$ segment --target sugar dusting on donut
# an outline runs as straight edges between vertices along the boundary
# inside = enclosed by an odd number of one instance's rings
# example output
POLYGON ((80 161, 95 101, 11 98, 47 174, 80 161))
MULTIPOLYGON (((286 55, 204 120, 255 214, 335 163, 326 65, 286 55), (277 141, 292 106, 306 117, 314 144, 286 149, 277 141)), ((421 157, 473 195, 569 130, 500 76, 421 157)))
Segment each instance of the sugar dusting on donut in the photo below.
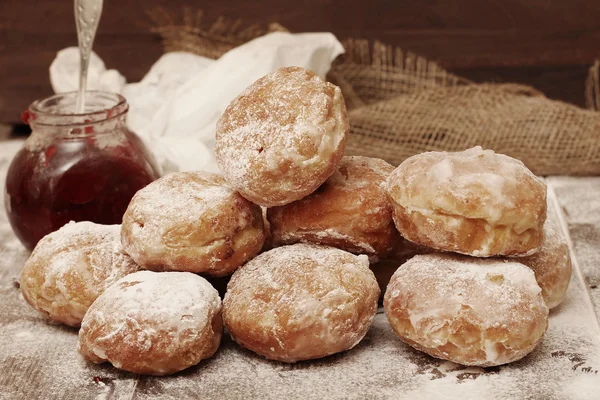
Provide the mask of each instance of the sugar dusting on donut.
POLYGON ((264 241, 264 232, 260 207, 249 202, 228 186, 223 176, 202 172, 180 172, 167 175, 149 185, 136 193, 123 217, 122 241, 125 248, 136 261, 145 268, 158 271, 163 270, 186 271, 221 276, 230 274, 244 262, 258 253, 264 241))
POLYGON ((175 372, 190 366, 213 354, 220 341, 221 332, 213 331, 214 318, 220 318, 221 302, 216 291, 205 279, 193 274, 184 272, 168 272, 158 273, 147 271, 139 271, 120 280, 104 292, 90 308, 83 321, 79 337, 79 350, 87 358, 95 362, 110 361, 115 367, 134 372, 160 375, 175 372))
POLYGON ((366 256, 356 256, 337 249, 305 244, 298 244, 274 249, 260 255, 238 270, 231 279, 224 302, 224 321, 234 339, 242 345, 270 359, 292 362, 300 360, 318 358, 354 347, 365 335, 375 315, 379 290, 366 256))
POLYGON ((219 165, 230 183, 245 196, 256 203, 266 206, 284 204, 309 194, 333 173, 334 166, 342 155, 348 126, 344 101, 340 89, 307 70, 297 67, 290 67, 280 69, 258 80, 232 101, 218 122, 215 150, 219 165))
POLYGON ((134 215, 138 214, 152 216, 143 226, 133 226, 137 234, 142 229, 148 231, 147 235, 162 234, 169 224, 163 224, 164 220, 176 215, 184 222, 193 222, 208 209, 221 201, 230 197, 235 193, 232 189, 226 186, 226 181, 218 175, 200 172, 182 173, 171 174, 160 179, 147 186, 134 195, 137 199, 130 204, 134 215), (193 176, 198 179, 188 179, 193 176))
MULTIPOLYGON (((376 177, 378 181, 384 182, 394 169, 392 165, 381 159, 369 157, 357 156, 344 156, 333 175, 327 180, 342 190, 351 190, 363 188, 372 185, 376 177)), ((380 190, 383 196, 385 192, 383 185, 380 190)))
POLYGON ((427 152, 409 158, 394 171, 388 182, 388 188, 395 192, 397 201, 408 209, 428 209, 461 216, 484 219, 493 224, 509 222, 517 233, 521 233, 538 221, 537 215, 545 205, 545 184, 534 175, 521 161, 477 146, 462 152, 427 152), (530 203, 532 209, 516 210, 523 203, 530 203))
POLYGON ((110 285, 127 274, 137 271, 139 267, 123 250, 120 240, 120 225, 102 225, 85 221, 76 223, 70 222, 58 230, 44 237, 38 244, 23 269, 21 277, 21 289, 26 300, 33 306, 53 319, 71 326, 78 326, 88 308, 97 297, 110 285))
POLYGON ((541 339, 547 327, 548 310, 541 295, 541 288, 537 285, 533 272, 522 264, 496 259, 480 259, 444 254, 417 255, 401 266, 393 275, 386 291, 384 304, 390 323, 401 339, 414 347, 436 357, 447 359, 461 364, 487 366, 504 364, 521 358, 531 351, 541 339))
MULTIPOLYGON (((64 258, 69 258, 68 254, 75 255, 86 248, 98 250, 91 255, 91 266, 96 270, 109 273, 109 277, 115 275, 116 271, 105 266, 120 266, 136 268, 130 257, 124 252, 120 243, 120 233, 121 225, 103 225, 87 221, 77 222, 71 221, 56 231, 46 236, 41 240, 32 253, 32 257, 50 259, 55 257, 64 258)), ((70 267, 69 263, 57 262, 51 264, 51 269, 62 275, 70 267)))
POLYGON ((133 225, 133 233, 140 236, 144 230, 144 236, 152 236, 164 234, 165 228, 169 229, 171 224, 165 224, 165 219, 170 219, 174 214, 183 222, 191 223, 215 204, 233 195, 234 191, 227 187, 224 178, 220 183, 217 175, 199 172, 193 172, 201 179, 195 180, 189 180, 185 177, 193 173, 182 173, 172 174, 165 178, 157 180, 136 193, 137 200, 130 203, 132 215, 141 215, 154 216, 142 225, 133 225))
MULTIPOLYGON (((425 309, 420 312, 414 310, 409 313, 411 322, 415 326, 424 322, 428 315, 440 316, 445 314, 445 308, 450 307, 457 313, 462 306, 467 306, 479 312, 482 316, 481 325, 484 329, 500 325, 506 325, 506 318, 519 319, 526 317, 515 312, 524 296, 536 298, 541 291, 535 280, 532 271, 518 264, 503 260, 485 259, 467 262, 468 258, 446 256, 441 260, 432 255, 417 255, 410 264, 418 264, 418 268, 399 267, 395 280, 410 273, 414 291, 435 282, 436 291, 450 296, 444 298, 438 309, 425 309), (485 296, 477 296, 478 290, 485 292, 485 296), (493 298, 498 304, 489 302, 488 296, 493 298), (514 285, 504 285, 505 280, 514 285)), ((399 295, 398 288, 391 292, 392 296, 399 295)))
POLYGON ((568 245, 563 236, 553 227, 551 223, 546 222, 544 229, 544 241, 539 251, 533 255, 528 257, 520 258, 519 261, 531 268, 535 272, 536 279, 541 288, 543 296, 546 302, 547 306, 551 309, 559 305, 564 298, 571 278, 572 268, 568 245))
POLYGON ((220 128, 229 134, 222 136, 223 146, 218 147, 219 151, 224 153, 222 168, 234 186, 252 172, 252 165, 255 159, 265 159, 269 170, 279 170, 282 159, 291 160, 299 166, 310 165, 320 152, 308 158, 298 150, 303 145, 318 148, 322 146, 338 146, 345 132, 335 131, 335 135, 325 135, 326 128, 320 125, 333 124, 328 113, 331 100, 328 93, 319 89, 323 84, 323 80, 315 74, 303 83, 298 76, 302 76, 305 72, 299 69, 291 74, 291 78, 284 78, 285 74, 279 71, 266 75, 264 79, 249 87, 228 106, 228 112, 233 115, 243 114, 241 118, 220 119, 220 128), (291 103, 298 102, 302 90, 316 92, 302 108, 300 113, 296 113, 298 106, 290 107, 291 103), (274 85, 272 96, 264 98, 262 102, 254 101, 250 102, 244 101, 246 97, 251 97, 274 85), (302 85, 314 87, 305 90, 302 85), (258 120, 254 121, 251 116, 256 116, 258 120))
POLYGON ((438 249, 480 257, 488 257, 500 255, 515 256, 527 256, 535 253, 541 244, 543 237, 543 225, 546 219, 546 185, 518 160, 478 147, 461 152, 429 152, 413 156, 404 161, 388 178, 386 184, 387 193, 394 207, 394 223, 404 237, 416 243, 438 249))

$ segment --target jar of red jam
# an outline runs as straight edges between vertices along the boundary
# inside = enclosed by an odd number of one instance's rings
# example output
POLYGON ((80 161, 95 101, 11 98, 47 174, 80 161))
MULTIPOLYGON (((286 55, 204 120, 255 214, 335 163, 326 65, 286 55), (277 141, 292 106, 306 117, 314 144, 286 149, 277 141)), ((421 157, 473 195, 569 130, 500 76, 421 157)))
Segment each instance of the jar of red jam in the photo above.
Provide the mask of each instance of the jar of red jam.
POLYGON ((86 111, 81 114, 74 114, 76 93, 59 94, 46 99, 34 102, 24 114, 23 118, 33 131, 10 164, 5 187, 5 206, 12 228, 24 246, 31 250, 43 236, 58 229, 69 221, 91 221, 102 224, 119 224, 132 197, 140 189, 159 177, 159 171, 154 158, 138 137, 126 128, 128 105, 125 99, 118 94, 103 92, 86 92, 86 111))

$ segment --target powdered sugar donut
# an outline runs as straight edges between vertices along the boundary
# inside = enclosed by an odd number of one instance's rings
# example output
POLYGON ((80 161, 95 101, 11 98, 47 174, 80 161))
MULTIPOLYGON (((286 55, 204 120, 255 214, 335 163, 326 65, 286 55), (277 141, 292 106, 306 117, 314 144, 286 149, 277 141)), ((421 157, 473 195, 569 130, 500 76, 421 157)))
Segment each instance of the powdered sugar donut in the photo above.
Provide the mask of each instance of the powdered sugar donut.
POLYGON ((383 184, 395 167, 380 159, 365 157, 344 157, 331 177, 312 194, 302 199, 286 205, 267 209, 274 245, 291 244, 301 242, 333 246, 355 254, 365 254, 374 259, 383 257, 389 254, 400 239, 392 219, 392 207, 389 202, 383 184))
POLYGON ((542 245, 538 252, 531 256, 521 258, 518 260, 533 270, 537 281, 542 290, 542 294, 547 305, 551 309, 557 306, 563 301, 571 278, 572 268, 568 245, 563 236, 547 222, 544 228, 544 240, 542 245))
POLYGON ((229 274, 260 251, 265 238, 261 208, 251 203, 227 186, 223 177, 211 173, 195 172, 182 172, 167 175, 152 183, 136 193, 123 217, 122 232, 122 242, 125 249, 142 267, 156 271, 171 270, 201 273, 213 276, 223 276, 229 274))
POLYGON ((126 275, 138 270, 137 264, 124 252, 120 242, 120 225, 101 225, 90 222, 70 222, 58 230, 47 235, 38 242, 21 273, 20 285, 23 296, 30 305, 51 319, 77 328, 88 308, 107 287, 126 275))
POLYGON ((286 204, 304 197, 319 187, 334 171, 336 165, 342 157, 349 128, 344 100, 340 88, 325 81, 311 71, 298 67, 286 67, 271 73, 258 80, 232 101, 218 121, 215 148, 217 162, 230 184, 246 198, 257 204, 268 207, 286 204))
POLYGON ((287 362, 319 358, 352 348, 360 342, 367 332, 376 313, 379 288, 373 274, 369 269, 366 255, 356 256, 338 249, 306 244, 297 244, 277 248, 261 254, 236 271, 229 282, 223 305, 224 322, 233 339, 241 345, 267 358, 287 362))
POLYGON ((202 277, 187 272, 169 272, 159 273, 148 271, 140 271, 121 279, 105 291, 93 304, 84 317, 79 335, 79 352, 87 359, 96 363, 108 361, 117 368, 140 374, 163 375, 174 373, 194 365, 214 354, 218 348, 222 334, 221 302, 216 290, 202 277))
POLYGON ((440 250, 449 251, 481 257, 488 257, 497 255, 524 256, 533 254, 541 245, 543 237, 543 226, 546 219, 546 186, 518 160, 477 147, 461 152, 427 152, 408 158, 387 179, 387 192, 394 206, 394 221, 401 234, 410 241, 440 250))
POLYGON ((521 263, 492 259, 481 259, 445 254, 430 254, 416 256, 398 268, 392 277, 384 296, 384 309, 391 326, 400 339, 415 348, 435 357, 465 365, 488 366, 500 365, 518 360, 532 351, 541 340, 547 328, 548 310, 532 271, 521 263))

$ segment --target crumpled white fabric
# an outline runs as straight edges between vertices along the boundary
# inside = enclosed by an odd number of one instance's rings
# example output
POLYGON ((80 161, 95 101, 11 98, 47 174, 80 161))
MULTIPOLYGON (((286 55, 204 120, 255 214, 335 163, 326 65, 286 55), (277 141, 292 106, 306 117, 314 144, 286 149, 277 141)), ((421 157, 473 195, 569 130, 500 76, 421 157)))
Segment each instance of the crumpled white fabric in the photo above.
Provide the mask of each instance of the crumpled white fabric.
MULTIPOLYGON (((76 47, 69 47, 58 52, 50 67, 50 75, 52 87, 55 93, 62 93, 66 92, 77 91, 79 87, 79 76, 80 60, 79 49, 76 47)), ((104 63, 97 54, 92 53, 89 64, 87 88, 90 90, 99 90, 120 93, 125 85, 127 80, 115 69, 107 70, 104 63)))
MULTIPOLYGON (((216 122, 231 100, 258 78, 281 67, 294 65, 310 69, 324 77, 336 57, 345 50, 332 33, 311 33, 293 34, 282 32, 274 32, 253 40, 226 53, 218 61, 183 52, 166 53, 154 64, 144 78, 138 83, 125 84, 125 80, 118 71, 107 69, 98 55, 92 54, 88 76, 88 87, 92 89, 107 90, 120 93, 129 101, 130 109, 127 123, 130 129, 141 137, 155 154, 164 172, 201 170, 218 172, 213 152, 216 122)), ((50 78, 55 93, 77 90, 79 71, 79 55, 77 47, 60 51, 50 68, 50 78)))

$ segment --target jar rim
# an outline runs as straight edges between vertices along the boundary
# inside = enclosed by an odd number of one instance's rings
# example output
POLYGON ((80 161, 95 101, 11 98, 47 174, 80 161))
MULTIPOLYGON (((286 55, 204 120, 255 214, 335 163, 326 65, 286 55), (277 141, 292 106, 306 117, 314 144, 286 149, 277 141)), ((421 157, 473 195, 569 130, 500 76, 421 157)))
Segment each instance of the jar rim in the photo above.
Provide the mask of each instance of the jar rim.
POLYGON ((29 119, 28 123, 34 123, 38 125, 60 126, 83 125, 88 125, 113 119, 119 117, 127 112, 129 107, 126 99, 121 94, 104 91, 86 91, 86 108, 90 108, 83 113, 69 112, 65 110, 74 110, 77 94, 76 90, 71 92, 60 93, 31 103, 28 109, 29 113, 29 119))

